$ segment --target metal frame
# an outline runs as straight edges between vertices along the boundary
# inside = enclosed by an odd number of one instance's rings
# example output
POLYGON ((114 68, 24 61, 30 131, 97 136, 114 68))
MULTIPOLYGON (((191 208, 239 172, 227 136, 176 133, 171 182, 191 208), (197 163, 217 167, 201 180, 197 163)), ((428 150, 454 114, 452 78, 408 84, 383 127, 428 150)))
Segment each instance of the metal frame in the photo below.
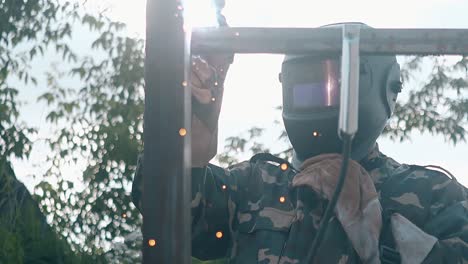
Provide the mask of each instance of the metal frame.
MULTIPOLYGON (((193 30, 192 37, 192 53, 196 54, 217 53, 278 53, 282 54, 289 53, 337 53, 342 51, 342 28, 219 28, 198 28, 193 30)), ((468 29, 378 29, 361 27, 360 36, 360 54, 371 54, 380 55, 389 54, 412 55, 434 55, 443 54, 447 55, 468 54, 468 29)))
POLYGON ((190 93, 185 69, 190 51, 186 41, 186 35, 183 27, 182 4, 173 0, 147 0, 147 23, 145 73, 144 152, 143 181, 144 188, 143 197, 143 263, 190 263, 191 259, 191 223, 190 205, 191 197, 190 170, 190 118, 191 114, 190 93))
MULTIPOLYGON (((147 25, 145 71, 146 93, 145 105, 144 138, 145 145, 143 173, 144 177, 143 208, 144 215, 143 230, 143 263, 191 263, 191 205, 190 162, 191 158, 190 137, 191 95, 187 81, 190 49, 194 54, 221 53, 337 53, 342 51, 342 31, 338 28, 224 28, 212 29, 202 28, 193 30, 190 47, 190 36, 184 33, 181 3, 173 0, 147 0, 147 25)), ((379 29, 361 28, 359 49, 361 54, 411 54, 415 55, 444 54, 468 54, 468 29, 379 29)))

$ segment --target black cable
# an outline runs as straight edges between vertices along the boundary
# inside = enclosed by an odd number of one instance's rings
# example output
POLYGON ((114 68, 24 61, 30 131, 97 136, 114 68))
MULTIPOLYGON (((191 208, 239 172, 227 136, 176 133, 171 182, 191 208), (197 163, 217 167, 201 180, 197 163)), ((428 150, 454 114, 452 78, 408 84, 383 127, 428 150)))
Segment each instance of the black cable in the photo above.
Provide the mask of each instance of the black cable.
POLYGON ((228 27, 227 21, 225 17, 222 13, 223 8, 224 10, 225 4, 225 0, 213 0, 213 2, 216 12, 216 16, 217 22, 219 27, 228 27))
POLYGON ((330 201, 326 209, 320 224, 319 229, 313 241, 311 249, 307 255, 305 263, 309 263, 314 258, 322 240, 326 230, 329 222, 333 214, 340 194, 344 184, 347 172, 347 171, 351 149, 352 136, 344 134, 342 135, 343 145, 342 156, 343 158, 340 171, 339 179, 337 185, 330 201))

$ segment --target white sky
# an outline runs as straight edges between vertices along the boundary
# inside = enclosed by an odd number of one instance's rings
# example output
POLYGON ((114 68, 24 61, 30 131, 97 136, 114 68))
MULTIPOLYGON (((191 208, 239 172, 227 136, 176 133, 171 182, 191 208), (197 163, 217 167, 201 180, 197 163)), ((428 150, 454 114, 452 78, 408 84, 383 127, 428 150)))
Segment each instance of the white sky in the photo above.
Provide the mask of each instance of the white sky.
MULTIPOLYGON (((325 1, 295 0, 226 0, 225 14, 230 26, 275 27, 316 27, 324 24, 351 21, 360 21, 375 27, 381 27, 468 28, 466 13, 468 9, 468 0, 406 0, 378 1, 374 0, 348 1, 329 0, 325 1)), ((281 119, 280 112, 272 109, 281 104, 281 87, 277 78, 283 56, 273 55, 239 55, 235 59, 226 81, 226 88, 220 122, 219 150, 221 151, 226 137, 239 134, 254 125, 266 128, 273 128, 272 121, 281 119)), ((468 143, 463 143, 454 147, 439 137, 415 134, 411 142, 398 143, 383 139, 378 141, 383 152, 401 162, 420 165, 433 164, 443 166, 454 174, 464 185, 468 187, 468 143)), ((144 37, 145 27, 145 0, 93 0, 93 8, 108 8, 107 12, 112 18, 127 23, 130 35, 144 37)), ((212 17, 208 0, 185 0, 190 4, 193 24, 206 26, 212 17)), ((37 169, 17 163, 16 169, 19 177, 25 179, 25 175, 37 169)), ((269 132, 265 141, 275 145, 277 134, 269 132)), ((37 113, 24 116, 25 120, 37 119, 37 113)), ((39 153, 33 153, 33 156, 44 156, 39 153)))

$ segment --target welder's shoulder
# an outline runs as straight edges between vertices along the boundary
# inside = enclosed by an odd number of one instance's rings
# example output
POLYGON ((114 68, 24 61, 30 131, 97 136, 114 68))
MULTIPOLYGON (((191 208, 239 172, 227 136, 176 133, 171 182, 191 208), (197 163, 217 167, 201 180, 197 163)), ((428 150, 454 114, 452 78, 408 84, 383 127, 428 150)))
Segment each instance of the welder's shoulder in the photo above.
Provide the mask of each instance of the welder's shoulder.
POLYGON ((231 185, 235 190, 239 189, 240 192, 258 193, 263 192, 265 185, 277 185, 281 183, 287 183, 288 177, 285 177, 286 174, 291 172, 291 166, 287 161, 274 156, 268 153, 260 153, 253 156, 251 159, 232 165, 225 169, 217 166, 209 165, 209 171, 216 175, 221 175, 225 174, 229 185, 231 185))
POLYGON ((259 153, 254 155, 251 159, 232 165, 226 168, 222 168, 218 166, 211 164, 208 165, 209 171, 214 174, 219 175, 225 174, 229 177, 234 177, 238 179, 245 178, 251 182, 253 177, 262 176, 266 179, 264 180, 268 182, 272 181, 272 179, 268 179, 268 176, 284 176, 288 172, 295 171, 287 160, 277 157, 269 153, 259 153))
POLYGON ((465 187, 459 183, 451 173, 441 167, 435 166, 429 166, 409 165, 403 164, 392 173, 391 177, 385 185, 387 189, 392 189, 393 196, 398 194, 400 198, 405 197, 405 201, 414 196, 413 200, 417 200, 421 201, 426 200, 430 204, 434 203, 435 201, 447 203, 452 203, 458 201, 467 199, 467 192, 465 187))
POLYGON ((399 169, 399 172, 392 175, 393 178, 397 178, 399 180, 403 180, 405 184, 414 185, 418 184, 429 185, 434 190, 440 190, 453 184, 459 185, 454 175, 442 167, 431 165, 428 166, 412 165, 403 164, 399 169))
POLYGON ((417 179, 419 177, 421 181, 425 180, 431 188, 433 195, 442 194, 448 197, 452 197, 457 200, 468 200, 467 194, 468 196, 467 188, 457 181, 456 177, 451 173, 447 170, 441 167, 432 165, 426 166, 410 165, 413 169, 412 175, 417 179))
MULTIPOLYGON (((294 216, 294 209, 289 196, 290 181, 296 172, 287 161, 279 158, 267 153, 261 153, 254 156, 248 161, 250 172, 239 183, 234 199, 236 201, 238 213, 236 216, 239 224, 237 228, 241 232, 251 232, 257 229, 261 229, 265 231, 287 231, 294 216)), ((280 254, 273 251, 268 254, 280 254)), ((280 244, 277 248, 281 248, 280 244)))
POLYGON ((252 177, 257 177, 265 183, 270 184, 276 184, 287 183, 297 171, 287 160, 277 157, 269 153, 260 153, 255 155, 251 158, 249 162, 252 168, 252 177))

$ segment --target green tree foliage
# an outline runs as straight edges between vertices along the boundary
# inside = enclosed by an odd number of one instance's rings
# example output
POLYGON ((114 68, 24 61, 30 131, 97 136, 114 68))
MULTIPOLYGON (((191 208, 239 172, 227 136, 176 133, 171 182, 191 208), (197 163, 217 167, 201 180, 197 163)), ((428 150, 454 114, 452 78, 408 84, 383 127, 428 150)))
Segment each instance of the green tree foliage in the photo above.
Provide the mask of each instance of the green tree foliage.
POLYGON ((468 57, 460 56, 448 61, 446 57, 414 57, 407 60, 403 67, 402 74, 403 82, 417 81, 417 73, 422 71, 423 65, 432 65, 428 78, 417 84, 417 87, 405 87, 405 89, 410 89, 408 99, 397 103, 393 117, 384 133, 392 139, 396 139, 400 141, 410 139, 410 133, 414 131, 428 132, 434 135, 443 135, 446 140, 454 144, 466 141, 465 135, 468 123, 468 57))
MULTIPOLYGON (((10 87, 10 78, 19 78, 25 85, 36 83, 34 76, 30 76, 29 61, 52 47, 62 55, 68 66, 61 65, 47 72, 48 90, 38 98, 49 106, 46 121, 56 126, 55 133, 47 139, 52 153, 49 157, 48 168, 43 181, 36 186, 35 196, 48 220, 55 230, 67 239, 74 251, 90 256, 93 263, 133 263, 139 259, 141 217, 131 203, 129 193, 138 154, 143 150, 142 131, 144 72, 144 41, 126 36, 123 30, 124 24, 114 22, 101 15, 87 15, 77 6, 51 0, 19 1, 25 5, 21 8, 17 6, 18 1, 11 0, 0 2, 1 39, 0 52, 0 155, 8 160, 11 155, 26 158, 32 146, 29 137, 35 130, 17 122, 19 116, 17 94, 21 87, 10 87), (84 25, 96 38, 89 47, 90 54, 77 54, 69 46, 72 31, 76 25, 84 25), (83 173, 77 181, 72 181, 63 174, 64 166, 79 166, 85 163, 83 173), (73 78, 76 89, 63 84, 63 78, 73 78), (28 43, 26 51, 17 51, 21 43, 28 43)), ((425 60, 416 56, 408 60, 404 67, 404 80, 409 81, 428 61, 434 65, 429 79, 416 87, 405 87, 409 92, 408 100, 400 102, 395 111, 395 116, 386 132, 393 139, 406 141, 413 130, 426 131, 442 135, 455 144, 465 139, 468 107, 467 95, 467 57, 463 57, 453 64, 445 63, 442 57, 431 57, 425 60)), ((265 129, 255 127, 238 136, 227 138, 225 151, 218 156, 219 162, 224 165, 234 164, 240 154, 272 151, 273 147, 260 143, 265 129)), ((286 133, 280 127, 278 137, 284 141, 284 149, 273 153, 285 157, 290 157, 291 149, 287 142, 286 133)))
POLYGON ((24 186, 17 181, 10 167, 9 159, 13 156, 20 158, 27 158, 31 150, 32 144, 29 138, 36 130, 24 123, 19 122, 19 108, 18 93, 23 86, 37 84, 36 77, 31 75, 29 62, 45 51, 49 46, 58 45, 71 34, 71 28, 69 23, 57 23, 65 17, 72 21, 76 6, 66 3, 61 4, 54 0, 39 0, 23 1, 8 0, 0 2, 0 263, 42 263, 49 262, 53 259, 61 262, 63 256, 68 255, 67 259, 70 263, 76 260, 73 255, 64 252, 71 252, 68 246, 46 224, 44 217, 24 186), (59 250, 59 255, 54 251, 59 250))
POLYGON ((77 7, 67 2, 62 4, 57 0, 32 0, 26 1, 6 0, 0 2, 0 156, 6 156, 27 157, 31 149, 31 143, 28 136, 36 130, 22 123, 18 123, 18 89, 22 88, 10 85, 12 80, 20 80, 23 85, 37 84, 36 76, 31 76, 29 62, 47 49, 51 45, 59 46, 63 44, 63 40, 71 35, 71 21, 76 15, 75 11, 77 7))
POLYGON ((129 193, 137 156, 142 150, 142 131, 144 64, 143 41, 123 36, 119 32, 124 28, 122 24, 110 21, 104 17, 84 15, 81 22, 100 34, 89 48, 105 55, 101 60, 91 56, 81 56, 69 73, 53 72, 48 73, 49 90, 40 96, 39 100, 45 101, 51 108, 45 119, 60 128, 48 140, 52 153, 49 158, 52 165, 46 173, 46 179, 37 186, 38 194, 43 210, 51 216, 53 225, 63 234, 68 237, 74 248, 96 257, 103 257, 107 261, 116 261, 120 263, 133 263, 139 258, 139 245, 134 233, 139 229, 141 218, 131 203, 129 193), (77 165, 77 161, 85 161, 86 167, 80 180, 84 186, 74 188, 73 182, 65 179, 61 173, 62 165, 67 164, 77 165), (78 80, 79 89, 64 88, 60 84, 60 79, 65 73, 78 80), (53 188, 48 182, 49 177, 57 180, 57 187, 53 188))
MULTIPOLYGON (((35 58, 43 56, 49 48, 62 55, 64 63, 75 65, 70 72, 47 72, 48 91, 38 98, 52 107, 45 120, 57 125, 57 136, 47 139, 54 153, 50 159, 52 165, 46 174, 47 178, 36 186, 36 198, 54 229, 71 243, 74 250, 93 257, 89 262, 98 263, 113 261, 132 262, 137 256, 126 249, 138 246, 138 236, 129 236, 125 243, 116 240, 138 229, 140 218, 133 208, 124 187, 128 190, 141 138, 142 91, 143 67, 143 41, 114 35, 123 28, 123 24, 111 22, 99 15, 94 16, 84 13, 81 5, 62 1, 46 0, 12 1, 0 1, 0 157, 3 162, 1 168, 5 167, 12 155, 21 158, 27 158, 32 147, 31 136, 37 130, 24 123, 19 123, 19 101, 17 96, 23 85, 37 85, 36 76, 32 76, 30 62, 35 58), (99 36, 90 48, 103 50, 107 58, 97 63, 93 57, 74 53, 70 47, 72 34, 71 29, 81 24, 88 27, 90 34, 98 32, 99 36), (72 181, 66 181, 60 170, 65 161, 76 162, 78 157, 83 158, 90 164, 83 175, 84 187, 77 193, 72 181), (79 90, 60 87, 58 79, 70 76, 77 76, 82 86, 79 90), (21 87, 12 87, 19 79, 21 87), (132 123, 131 132, 124 126, 132 123), (72 123, 74 129, 67 129, 72 123), (121 261, 113 255, 121 256, 121 261)), ((19 217, 14 217, 9 229, 2 229, 2 249, 16 249, 4 255, 14 257, 20 263, 27 257, 34 255, 30 248, 22 248, 22 241, 28 238, 17 226, 25 222, 19 217)), ((2 202, 14 203, 16 196, 7 194, 16 191, 2 184, 1 188, 2 202)), ((37 224, 38 218, 34 218, 28 225, 37 224)), ((6 175, 0 172, 0 179, 5 180, 6 175)))

